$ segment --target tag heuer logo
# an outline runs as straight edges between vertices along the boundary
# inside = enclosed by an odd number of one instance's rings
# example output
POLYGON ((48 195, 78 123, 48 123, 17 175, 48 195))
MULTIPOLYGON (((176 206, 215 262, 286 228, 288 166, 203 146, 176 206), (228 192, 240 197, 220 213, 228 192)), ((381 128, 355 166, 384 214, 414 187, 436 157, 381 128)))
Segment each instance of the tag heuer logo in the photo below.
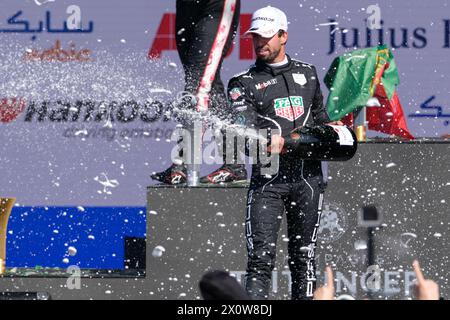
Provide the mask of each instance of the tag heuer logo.
POLYGON ((301 96, 290 96, 292 97, 280 98, 274 100, 274 108, 277 116, 284 118, 290 121, 294 121, 304 114, 303 100, 301 96))
POLYGON ((233 100, 237 100, 241 95, 242 97, 242 94, 239 88, 234 88, 229 92, 230 98, 233 100))

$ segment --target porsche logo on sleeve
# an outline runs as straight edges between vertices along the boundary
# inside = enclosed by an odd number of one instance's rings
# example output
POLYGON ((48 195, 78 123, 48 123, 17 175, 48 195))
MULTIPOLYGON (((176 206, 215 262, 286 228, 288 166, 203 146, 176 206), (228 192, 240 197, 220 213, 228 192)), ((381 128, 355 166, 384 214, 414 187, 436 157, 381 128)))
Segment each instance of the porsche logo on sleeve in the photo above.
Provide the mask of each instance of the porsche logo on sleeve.
POLYGON ((280 117, 284 118, 290 121, 294 121, 304 114, 304 110, 303 99, 301 96, 290 96, 290 97, 275 99, 274 102, 274 107, 276 115, 280 117))

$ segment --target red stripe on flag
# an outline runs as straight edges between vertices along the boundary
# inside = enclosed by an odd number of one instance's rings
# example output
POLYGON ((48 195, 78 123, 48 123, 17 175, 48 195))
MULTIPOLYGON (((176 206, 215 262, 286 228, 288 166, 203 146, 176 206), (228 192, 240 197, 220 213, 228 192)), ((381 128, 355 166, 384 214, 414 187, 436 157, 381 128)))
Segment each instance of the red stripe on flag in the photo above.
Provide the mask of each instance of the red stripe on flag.
POLYGON ((388 100, 386 93, 382 85, 378 85, 374 98, 375 96, 379 101, 382 107, 367 107, 367 111, 366 115, 369 129, 409 139, 415 139, 408 130, 403 111, 397 92, 395 92, 391 100, 388 100))

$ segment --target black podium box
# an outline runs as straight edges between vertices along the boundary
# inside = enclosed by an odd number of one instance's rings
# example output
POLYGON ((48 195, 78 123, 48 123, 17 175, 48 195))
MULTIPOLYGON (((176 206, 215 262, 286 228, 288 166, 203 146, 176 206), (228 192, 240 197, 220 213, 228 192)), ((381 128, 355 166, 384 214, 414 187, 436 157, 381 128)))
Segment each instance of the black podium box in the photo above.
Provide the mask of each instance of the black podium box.
MULTIPOLYGON (((353 160, 345 162, 329 162, 327 166, 328 185, 324 199, 324 206, 316 253, 319 284, 323 282, 323 270, 326 265, 332 265, 335 271, 337 296, 347 294, 359 299, 367 298, 386 299, 410 299, 414 274, 411 266, 413 259, 419 259, 426 275, 438 281, 443 293, 450 292, 448 280, 450 275, 448 249, 450 244, 449 237, 450 213, 448 207, 450 188, 450 143, 435 141, 416 141, 397 143, 361 143, 353 160), (377 210, 377 219, 369 221, 362 209, 371 206, 377 210), (374 247, 373 256, 369 257, 368 252, 371 242, 374 247), (372 233, 370 242, 368 236, 369 226, 372 233)), ((242 282, 247 262, 244 232, 247 187, 175 187, 153 186, 148 188, 147 281, 151 282, 153 297, 159 299, 199 299, 198 280, 207 270, 220 269, 229 271, 242 282)), ((276 268, 273 273, 271 299, 289 299, 290 274, 287 265, 287 241, 284 215, 278 239, 276 268)))
MULTIPOLYGON (((357 154, 351 161, 328 163, 328 182, 316 253, 319 284, 323 282, 323 269, 325 265, 332 265, 335 271, 337 297, 346 294, 361 300, 370 296, 376 299, 409 299, 414 276, 411 265, 414 258, 420 260, 425 276, 438 282, 443 296, 450 296, 449 246, 450 212, 448 207, 450 190, 450 143, 435 141, 416 141, 405 143, 365 143, 359 145, 357 154), (368 269, 368 230, 361 209, 371 204, 377 209, 379 221, 373 226, 374 264, 368 269)), ((80 287, 65 274, 44 271, 33 275, 21 272, 0 276, 0 289, 4 298, 59 299, 201 299, 197 284, 200 278, 207 270, 220 269, 229 271, 242 282, 246 264, 244 229, 247 187, 215 187, 205 186, 196 188, 149 186, 147 190, 147 231, 145 273, 138 270, 81 270, 80 287)), ((286 262, 287 256, 286 228, 283 222, 278 241, 276 270, 274 270, 271 292, 271 299, 289 299, 289 273, 286 262)), ((142 251, 144 243, 141 239, 131 243, 138 257, 127 256, 131 267, 143 267, 142 251)))

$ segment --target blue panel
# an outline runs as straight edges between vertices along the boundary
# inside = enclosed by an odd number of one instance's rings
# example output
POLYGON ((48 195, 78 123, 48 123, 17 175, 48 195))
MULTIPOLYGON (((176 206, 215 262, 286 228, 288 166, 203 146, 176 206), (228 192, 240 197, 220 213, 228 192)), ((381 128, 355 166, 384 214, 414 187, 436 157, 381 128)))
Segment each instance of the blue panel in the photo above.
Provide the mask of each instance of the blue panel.
POLYGON ((117 269, 124 269, 124 236, 146 237, 146 228, 145 207, 21 207, 14 207, 8 224, 7 247, 7 267, 28 267, 32 268, 36 266, 66 268, 70 265, 77 265, 82 268, 117 269), (68 247, 75 247, 77 252, 73 257, 68 254, 68 247), (63 262, 66 257, 69 261, 63 262))

